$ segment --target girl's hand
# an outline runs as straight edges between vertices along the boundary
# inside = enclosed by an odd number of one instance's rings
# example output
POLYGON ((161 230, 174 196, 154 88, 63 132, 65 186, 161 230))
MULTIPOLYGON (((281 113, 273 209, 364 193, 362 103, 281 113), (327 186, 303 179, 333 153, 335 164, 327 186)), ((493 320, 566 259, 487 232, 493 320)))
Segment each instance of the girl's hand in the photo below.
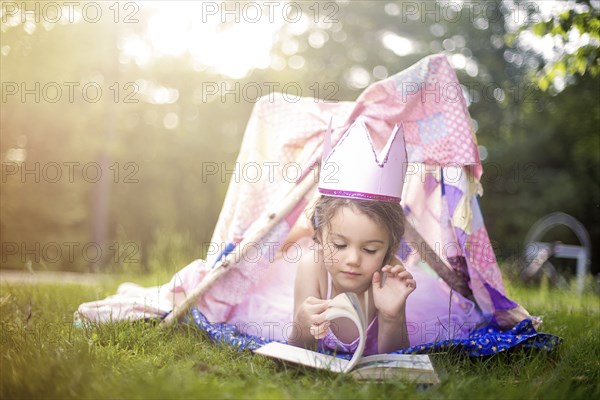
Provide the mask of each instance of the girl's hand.
POLYGON ((388 320, 394 320, 404 315, 406 300, 416 287, 416 282, 408 271, 401 265, 389 266, 391 265, 385 265, 380 272, 375 272, 372 279, 374 303, 381 317, 388 320))
POLYGON ((298 328, 303 330, 307 330, 316 340, 325 337, 331 322, 325 319, 330 300, 324 300, 313 297, 307 297, 298 309, 295 320, 300 325, 298 328))

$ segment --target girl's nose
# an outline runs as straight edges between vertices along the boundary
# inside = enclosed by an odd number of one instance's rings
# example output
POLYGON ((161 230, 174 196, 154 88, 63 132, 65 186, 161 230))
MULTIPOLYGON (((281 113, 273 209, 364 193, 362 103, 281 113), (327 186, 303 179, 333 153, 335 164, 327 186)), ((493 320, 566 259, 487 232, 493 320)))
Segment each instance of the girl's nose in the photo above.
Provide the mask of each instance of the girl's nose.
POLYGON ((360 249, 356 249, 350 248, 348 252, 346 260, 346 264, 353 267, 357 267, 360 266, 360 249))

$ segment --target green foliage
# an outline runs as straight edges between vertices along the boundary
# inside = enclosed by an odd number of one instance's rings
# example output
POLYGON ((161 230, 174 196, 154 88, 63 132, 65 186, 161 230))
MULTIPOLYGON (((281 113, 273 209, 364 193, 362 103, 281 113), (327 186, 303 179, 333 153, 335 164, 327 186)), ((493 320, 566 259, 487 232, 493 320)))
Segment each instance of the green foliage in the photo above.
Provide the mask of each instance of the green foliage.
POLYGON ((72 326, 71 314, 78 304, 95 296, 102 297, 114 290, 115 282, 96 288, 97 293, 91 295, 89 288, 72 285, 46 285, 26 286, 1 284, 0 315, 2 326, 0 392, 2 398, 321 398, 489 398, 494 399, 517 398, 561 398, 580 399, 597 398, 600 394, 600 342, 598 338, 600 310, 597 295, 589 293, 582 297, 566 292, 509 286, 509 295, 522 303, 534 314, 544 316, 543 331, 560 335, 565 340, 551 353, 525 349, 483 358, 470 358, 451 353, 433 355, 432 360, 441 378, 441 385, 425 389, 401 381, 379 384, 374 382, 360 383, 341 375, 284 364, 224 345, 215 344, 193 325, 182 325, 163 330, 150 323, 115 323, 79 329, 72 326))
MULTIPOLYGON (((554 15, 546 21, 532 22, 522 25, 521 30, 529 30, 539 37, 549 35, 560 42, 560 48, 564 48, 569 43, 570 37, 587 37, 588 43, 579 46, 573 51, 564 51, 556 60, 551 62, 539 71, 536 81, 541 90, 545 91, 552 87, 556 78, 561 78, 573 76, 584 76, 588 74, 595 78, 600 72, 600 10, 587 1, 587 8, 571 9, 554 15)), ((538 20, 531 17, 531 21, 538 20)))

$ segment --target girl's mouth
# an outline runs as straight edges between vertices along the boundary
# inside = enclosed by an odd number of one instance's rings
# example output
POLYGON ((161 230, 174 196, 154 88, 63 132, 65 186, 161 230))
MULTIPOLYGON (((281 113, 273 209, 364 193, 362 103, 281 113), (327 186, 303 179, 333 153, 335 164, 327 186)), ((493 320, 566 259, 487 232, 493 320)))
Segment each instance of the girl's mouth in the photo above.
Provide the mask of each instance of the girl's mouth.
POLYGON ((354 277, 360 276, 361 274, 355 272, 347 271, 342 271, 342 272, 345 276, 354 277))

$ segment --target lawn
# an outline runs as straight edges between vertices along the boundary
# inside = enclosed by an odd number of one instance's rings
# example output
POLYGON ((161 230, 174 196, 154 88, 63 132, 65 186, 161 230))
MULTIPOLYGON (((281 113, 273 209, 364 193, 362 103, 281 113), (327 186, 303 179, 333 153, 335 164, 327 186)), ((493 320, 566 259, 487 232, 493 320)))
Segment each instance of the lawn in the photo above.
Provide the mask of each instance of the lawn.
POLYGON ((226 346, 213 343, 197 327, 181 324, 163 331, 148 323, 117 323, 84 330, 72 327, 72 313, 80 303, 104 297, 114 292, 121 278, 115 278, 114 282, 105 282, 96 286, 69 284, 46 284, 30 285, 2 283, 0 287, 1 335, 1 362, 0 399, 30 398, 313 398, 437 398, 483 398, 488 399, 527 398, 546 398, 593 399, 600 398, 600 297, 591 292, 579 297, 572 292, 553 290, 544 287, 528 288, 516 285, 508 286, 509 294, 536 315, 543 315, 544 323, 541 330, 561 336, 564 340, 554 352, 523 349, 484 358, 470 358, 456 354, 436 354, 431 357, 441 378, 441 385, 425 388, 399 381, 384 384, 356 382, 346 376, 287 365, 226 346))

